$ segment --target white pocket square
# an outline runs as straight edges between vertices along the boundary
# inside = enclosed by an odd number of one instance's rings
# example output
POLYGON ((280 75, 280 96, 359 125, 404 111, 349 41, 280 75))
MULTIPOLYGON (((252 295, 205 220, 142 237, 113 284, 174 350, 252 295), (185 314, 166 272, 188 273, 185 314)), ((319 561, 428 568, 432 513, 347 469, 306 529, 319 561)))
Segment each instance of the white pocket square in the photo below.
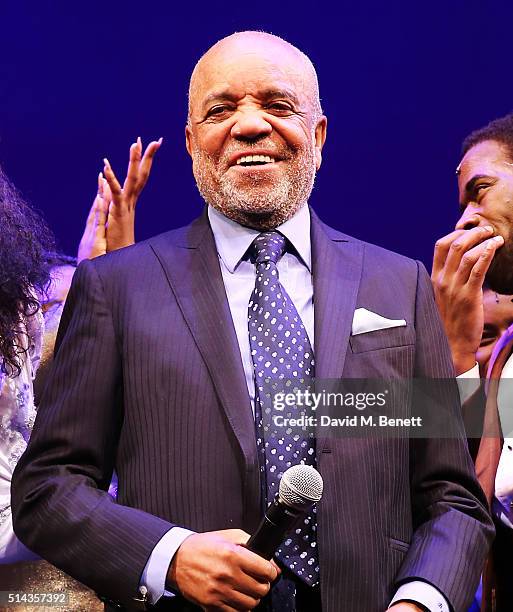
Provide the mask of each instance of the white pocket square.
POLYGON ((364 308, 359 308, 355 310, 352 325, 352 336, 383 329, 406 326, 406 321, 403 319, 399 319, 395 320, 386 318, 378 314, 364 308))

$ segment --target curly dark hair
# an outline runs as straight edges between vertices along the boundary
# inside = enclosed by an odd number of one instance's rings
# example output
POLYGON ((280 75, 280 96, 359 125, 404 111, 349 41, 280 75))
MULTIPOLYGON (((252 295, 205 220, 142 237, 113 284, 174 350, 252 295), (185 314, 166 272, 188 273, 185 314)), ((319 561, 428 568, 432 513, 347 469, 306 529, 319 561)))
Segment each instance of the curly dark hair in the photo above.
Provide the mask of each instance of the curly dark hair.
POLYGON ((50 231, 40 215, 27 204, 0 168, 0 367, 2 372, 11 377, 18 375, 21 369, 20 358, 25 351, 20 343, 19 334, 24 330, 24 318, 35 314, 40 307, 39 298, 45 295, 50 281, 50 263, 47 253, 54 252, 54 241, 50 231))
POLYGON ((505 116, 494 120, 485 126, 473 132, 465 138, 462 147, 462 155, 464 155, 474 146, 483 141, 492 140, 501 143, 507 148, 512 160, 513 160, 513 112, 505 116))

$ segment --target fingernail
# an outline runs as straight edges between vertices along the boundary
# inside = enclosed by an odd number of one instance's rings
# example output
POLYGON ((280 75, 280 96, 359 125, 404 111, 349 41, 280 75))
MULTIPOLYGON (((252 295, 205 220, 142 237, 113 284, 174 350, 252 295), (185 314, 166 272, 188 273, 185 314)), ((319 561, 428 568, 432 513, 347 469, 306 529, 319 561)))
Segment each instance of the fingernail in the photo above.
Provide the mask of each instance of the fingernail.
POLYGON ((137 143, 142 146, 142 143, 140 135, 138 138, 137 136, 137 143))
POLYGON ((104 158, 103 161, 106 167, 109 168, 110 168, 110 163, 108 159, 106 158, 104 158))
POLYGON ((493 231, 493 227, 489 225, 487 225, 482 228, 483 230, 484 231, 489 232, 493 231))
POLYGON ((504 238, 500 235, 496 235, 498 236, 493 237, 493 240, 497 242, 502 243, 504 242, 504 238))
POLYGON ((160 137, 158 141, 157 141, 159 145, 162 144, 163 140, 163 137, 160 137))

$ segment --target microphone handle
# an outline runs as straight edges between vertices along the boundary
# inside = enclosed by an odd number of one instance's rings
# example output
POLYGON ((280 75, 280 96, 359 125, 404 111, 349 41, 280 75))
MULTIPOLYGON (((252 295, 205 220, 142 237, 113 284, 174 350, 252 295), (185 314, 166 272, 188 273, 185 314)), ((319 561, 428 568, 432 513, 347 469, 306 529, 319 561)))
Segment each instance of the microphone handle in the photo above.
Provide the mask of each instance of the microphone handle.
POLYGON ((248 541, 246 546, 249 550, 268 560, 272 559, 277 549, 287 533, 291 530, 298 520, 308 509, 302 510, 298 510, 279 501, 279 496, 276 497, 265 513, 263 518, 258 528, 248 541))

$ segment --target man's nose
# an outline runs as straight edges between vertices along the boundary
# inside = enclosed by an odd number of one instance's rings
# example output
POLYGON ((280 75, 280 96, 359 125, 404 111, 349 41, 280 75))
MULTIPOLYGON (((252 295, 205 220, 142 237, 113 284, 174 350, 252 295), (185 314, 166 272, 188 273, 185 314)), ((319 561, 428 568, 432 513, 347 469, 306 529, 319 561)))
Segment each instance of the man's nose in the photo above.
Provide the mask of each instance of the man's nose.
POLYGON ((456 224, 455 229, 458 230, 462 229, 467 230, 471 229, 475 227, 482 226, 488 224, 475 210, 470 209, 467 207, 456 224))
POLYGON ((253 112, 242 112, 238 113, 237 119, 232 127, 231 132, 232 137, 238 139, 249 139, 253 140, 262 137, 270 135, 272 131, 272 127, 258 111, 253 112))

